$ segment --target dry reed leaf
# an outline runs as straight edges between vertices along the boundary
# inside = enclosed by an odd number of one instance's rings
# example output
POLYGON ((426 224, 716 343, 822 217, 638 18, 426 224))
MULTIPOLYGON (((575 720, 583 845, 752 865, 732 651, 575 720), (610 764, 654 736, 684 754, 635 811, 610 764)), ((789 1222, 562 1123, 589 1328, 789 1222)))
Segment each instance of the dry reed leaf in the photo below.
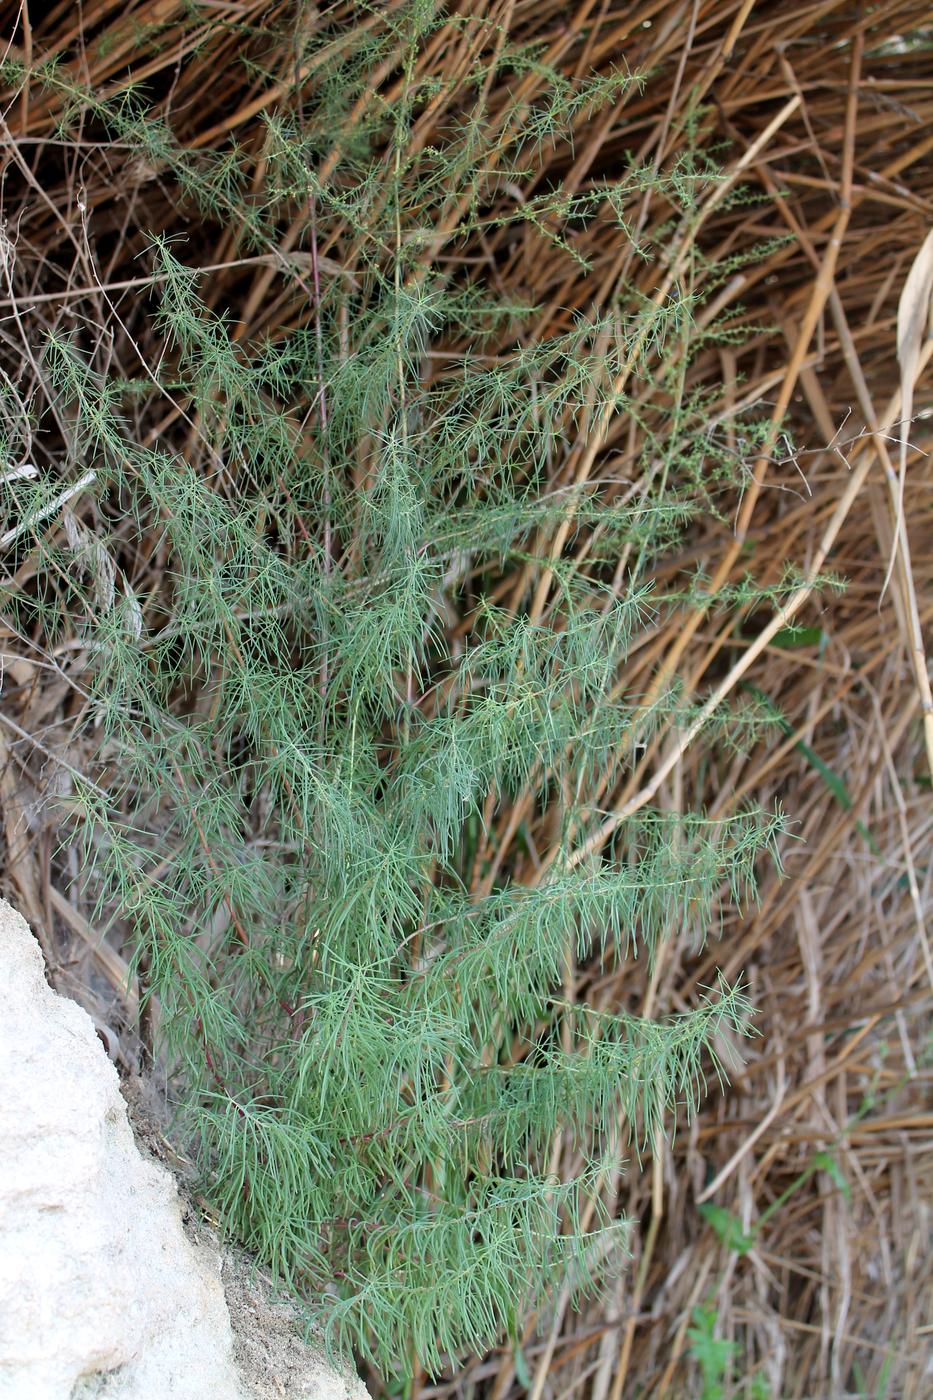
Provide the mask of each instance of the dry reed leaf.
POLYGON ((927 235, 912 264, 899 300, 897 318, 897 355, 900 366, 901 382, 900 459, 894 545, 882 593, 886 590, 893 568, 902 521, 909 431, 912 412, 914 383, 921 346, 929 331, 933 311, 933 229, 927 235))
POLYGON ((901 370, 902 413, 901 424, 902 468, 906 452, 907 432, 911 413, 914 382, 921 346, 927 335, 933 333, 933 229, 930 230, 916 256, 904 285, 899 302, 897 320, 897 355, 901 370))
POLYGON ((900 462, 895 543, 885 582, 886 589, 893 566, 902 516, 909 431, 912 414, 914 384, 921 347, 927 335, 933 332, 933 229, 927 235, 911 266, 899 300, 897 318, 897 353, 901 376, 900 462))

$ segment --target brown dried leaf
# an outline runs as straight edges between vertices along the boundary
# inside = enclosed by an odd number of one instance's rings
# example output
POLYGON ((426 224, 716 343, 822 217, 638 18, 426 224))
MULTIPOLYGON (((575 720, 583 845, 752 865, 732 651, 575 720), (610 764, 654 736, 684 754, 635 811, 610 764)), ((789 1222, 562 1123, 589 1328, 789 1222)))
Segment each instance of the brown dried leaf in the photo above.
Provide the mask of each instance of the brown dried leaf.
POLYGON ((900 366, 901 399, 899 472, 894 512, 894 544, 881 592, 881 599, 885 596, 894 568, 903 529, 908 438, 913 404, 913 389, 921 347, 929 328, 933 306, 930 299, 933 292, 933 229, 926 237, 912 264, 899 299, 897 323, 897 356, 900 366))
POLYGON ((897 355, 901 370, 901 476, 905 471, 908 427, 912 411, 913 387, 918 358, 924 339, 933 329, 933 229, 927 235, 911 267, 899 300, 897 324, 897 355))

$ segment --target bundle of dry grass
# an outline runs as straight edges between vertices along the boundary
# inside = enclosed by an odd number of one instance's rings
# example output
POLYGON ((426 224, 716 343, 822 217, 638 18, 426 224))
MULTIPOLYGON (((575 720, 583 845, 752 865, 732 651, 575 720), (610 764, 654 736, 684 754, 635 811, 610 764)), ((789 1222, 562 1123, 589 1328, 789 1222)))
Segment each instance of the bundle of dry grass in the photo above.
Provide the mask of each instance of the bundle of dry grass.
MULTIPOLYGON (((695 731, 661 732, 624 787, 600 794, 607 815, 599 840, 648 801, 682 810, 686 794, 720 816, 747 799, 784 806, 795 824, 783 878, 766 877, 761 904, 699 953, 692 932, 665 948, 650 977, 640 963, 576 969, 572 993, 600 1006, 652 1015, 683 1007, 716 969, 748 976, 759 1029, 725 1097, 713 1092, 693 1127, 608 1191, 607 1204, 636 1218, 634 1263, 610 1301, 576 1315, 563 1295, 518 1347, 480 1358, 443 1386, 414 1383, 411 1399, 479 1388, 494 1400, 528 1390, 534 1398, 719 1395, 924 1397, 932 1388, 930 1016, 933 987, 929 936, 932 718, 924 639, 932 620, 933 504, 924 415, 929 413, 929 281, 914 275, 915 307, 897 305, 933 220, 933 42, 926 5, 894 0, 871 6, 739 2, 467 0, 419 56, 422 69, 451 79, 415 128, 419 145, 462 117, 456 78, 508 40, 539 44, 548 63, 571 76, 626 67, 646 78, 597 117, 582 108, 572 138, 543 145, 535 188, 582 192, 633 163, 687 181, 707 155, 724 167, 696 226, 679 225, 658 190, 634 188, 615 242, 605 222, 580 223, 567 250, 508 218, 506 189, 482 233, 454 252, 502 290, 540 305, 538 334, 552 334, 595 306, 697 296, 718 278, 702 317, 729 315, 735 341, 717 340, 691 362, 688 383, 708 389, 711 431, 743 402, 770 421, 730 520, 712 520, 657 575, 667 585, 701 570, 712 592, 745 579, 778 584, 786 560, 800 568, 799 586, 779 610, 694 611, 656 629, 630 659, 625 688, 650 694, 674 674, 711 708, 731 695, 754 692, 783 716, 785 739, 716 765, 698 757, 695 731), (639 261, 630 239, 669 225, 667 268, 639 261), (812 587, 829 568, 848 580, 838 597, 812 587)), ((241 257, 237 229, 198 215, 162 172, 89 123, 85 140, 58 134, 64 98, 28 87, 4 105, 3 359, 25 402, 42 375, 25 352, 38 326, 94 325, 123 355, 141 321, 146 229, 186 234, 185 261, 204 267, 208 303, 232 313, 243 339, 309 320, 299 217, 283 219, 276 246, 241 257)), ((192 151, 236 145, 262 182, 263 117, 296 80, 293 52, 273 41, 287 7, 258 0, 194 5, 178 0, 39 6, 6 5, 2 30, 14 58, 54 56, 68 77, 101 94, 132 77, 158 100, 180 143, 192 151)), ((67 739, 85 704, 23 638, 6 633, 1 750, 7 884, 70 980, 124 977, 120 928, 101 947, 84 911, 61 895, 70 873, 39 803, 51 752, 80 767, 67 739)), ((640 421, 666 408, 656 373, 636 413, 598 419, 555 467, 555 486, 613 475, 616 493, 635 499, 653 471, 640 421)), ((486 843, 533 881, 555 838, 519 800, 496 816, 486 843), (515 846, 526 819, 534 839, 515 846)), ((321 249, 322 268, 354 275, 354 236, 350 228, 321 249)), ((398 6, 335 6, 329 25, 375 26, 398 6)), ((534 67, 517 81, 528 104, 541 96, 534 67)), ((487 93, 491 126, 516 93, 487 93)), ((399 82, 391 62, 371 76, 375 90, 399 82)), ((540 615, 554 605, 544 577, 534 597, 540 615)), ((149 435, 179 434, 177 422, 147 422, 149 435)), ((568 539, 562 524, 549 543, 556 558, 568 539)), ((504 576, 503 598, 522 581, 504 576)))

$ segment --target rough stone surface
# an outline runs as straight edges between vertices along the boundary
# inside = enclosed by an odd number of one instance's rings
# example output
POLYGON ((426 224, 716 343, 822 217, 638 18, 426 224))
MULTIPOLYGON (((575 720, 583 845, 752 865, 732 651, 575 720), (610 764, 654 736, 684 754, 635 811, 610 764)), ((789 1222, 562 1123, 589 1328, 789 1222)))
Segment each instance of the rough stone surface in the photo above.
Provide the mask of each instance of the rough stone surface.
POLYGON ((162 1167, 143 1157, 136 1145, 116 1074, 86 1012, 47 986, 40 949, 21 916, 0 900, 0 1400, 334 1400, 362 1400, 367 1394, 358 1379, 337 1374, 296 1335, 290 1309, 277 1303, 238 1260, 226 1258, 210 1243, 194 1243, 184 1231, 176 1182, 162 1167))

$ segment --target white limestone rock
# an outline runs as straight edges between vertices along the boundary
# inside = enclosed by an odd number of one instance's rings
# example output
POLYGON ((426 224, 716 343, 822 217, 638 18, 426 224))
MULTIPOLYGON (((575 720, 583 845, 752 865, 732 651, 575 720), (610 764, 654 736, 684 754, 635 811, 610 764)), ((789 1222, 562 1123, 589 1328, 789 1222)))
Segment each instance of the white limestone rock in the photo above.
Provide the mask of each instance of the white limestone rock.
POLYGON ((194 1244, 183 1229, 177 1186, 167 1171, 139 1154, 115 1072, 85 1010, 53 992, 45 981, 41 951, 22 917, 0 900, 0 1400, 302 1400, 364 1400, 366 1393, 360 1381, 337 1373, 296 1335, 290 1310, 272 1302, 262 1286, 210 1244, 194 1244))

